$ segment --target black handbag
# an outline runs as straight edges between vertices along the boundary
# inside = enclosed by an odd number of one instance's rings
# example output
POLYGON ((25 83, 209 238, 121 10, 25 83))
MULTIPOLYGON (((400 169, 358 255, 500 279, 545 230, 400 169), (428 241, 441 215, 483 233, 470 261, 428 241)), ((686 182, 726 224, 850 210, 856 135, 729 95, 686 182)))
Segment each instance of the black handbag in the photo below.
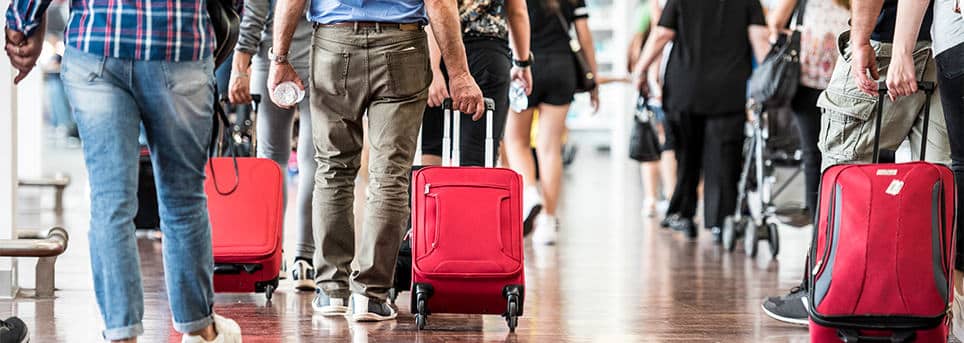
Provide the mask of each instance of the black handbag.
MULTIPOLYGON (((598 86, 593 72, 586 59, 581 46, 576 38, 570 35, 570 40, 569 45, 572 52, 575 67, 576 87, 576 92, 580 93, 593 91, 598 86)), ((562 29, 566 32, 570 31, 568 23, 560 11, 555 11, 562 29)))
POLYGON ((636 109, 634 117, 634 124, 630 135, 629 157, 634 160, 641 162, 659 161, 661 152, 659 140, 653 123, 654 115, 648 106, 646 98, 640 96, 637 100, 636 109))
POLYGON ((792 31, 789 35, 781 34, 776 41, 771 45, 771 49, 763 61, 754 71, 749 80, 749 87, 750 99, 754 106, 762 106, 763 110, 778 108, 789 105, 796 93, 798 87, 801 72, 800 61, 800 45, 801 33, 796 25, 802 22, 806 0, 798 0, 791 22, 792 31))
POLYGON ((240 21, 240 17, 233 3, 233 0, 207 0, 207 10, 210 18, 210 22, 216 38, 216 46, 213 54, 216 68, 229 58, 232 54, 239 37, 240 21))

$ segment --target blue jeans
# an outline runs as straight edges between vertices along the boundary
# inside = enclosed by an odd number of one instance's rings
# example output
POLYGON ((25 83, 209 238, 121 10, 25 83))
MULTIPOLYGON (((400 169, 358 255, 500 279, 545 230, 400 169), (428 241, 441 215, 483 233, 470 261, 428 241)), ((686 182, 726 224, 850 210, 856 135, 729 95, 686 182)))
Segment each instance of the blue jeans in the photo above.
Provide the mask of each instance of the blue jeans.
POLYGON ((61 73, 81 137, 90 184, 91 212, 89 236, 91 260, 96 297, 106 327, 104 339, 113 340, 135 337, 143 333, 143 292, 133 219, 137 210, 138 134, 142 122, 149 142, 159 200, 166 285, 175 329, 182 333, 198 331, 212 324, 213 288, 213 264, 211 234, 203 183, 212 123, 214 82, 211 58, 196 62, 137 61, 98 56, 67 47, 61 73))

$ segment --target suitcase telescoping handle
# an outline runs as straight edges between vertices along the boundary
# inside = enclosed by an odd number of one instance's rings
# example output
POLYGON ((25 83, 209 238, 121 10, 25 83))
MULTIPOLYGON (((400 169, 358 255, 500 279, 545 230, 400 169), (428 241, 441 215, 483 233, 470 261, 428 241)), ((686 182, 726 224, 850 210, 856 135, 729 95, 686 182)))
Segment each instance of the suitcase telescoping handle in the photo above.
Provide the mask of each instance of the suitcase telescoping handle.
MULTIPOLYGON (((460 127, 461 115, 460 111, 453 111, 451 98, 443 100, 443 125, 442 166, 460 166, 460 127), (453 126, 454 128, 454 140, 452 137, 453 126)), ((484 166, 487 168, 493 167, 494 157, 493 122, 494 100, 485 97, 485 124, 486 128, 485 139, 484 166)))
MULTIPOLYGON (((875 107, 875 123, 874 136, 873 159, 873 163, 879 163, 880 140, 883 111, 883 105, 887 97, 887 93, 888 89, 885 81, 878 82, 878 100, 875 107)), ((925 161, 930 115, 930 102, 935 89, 935 82, 917 82, 918 89, 925 91, 926 97, 923 108, 923 123, 920 153, 920 160, 925 161)))

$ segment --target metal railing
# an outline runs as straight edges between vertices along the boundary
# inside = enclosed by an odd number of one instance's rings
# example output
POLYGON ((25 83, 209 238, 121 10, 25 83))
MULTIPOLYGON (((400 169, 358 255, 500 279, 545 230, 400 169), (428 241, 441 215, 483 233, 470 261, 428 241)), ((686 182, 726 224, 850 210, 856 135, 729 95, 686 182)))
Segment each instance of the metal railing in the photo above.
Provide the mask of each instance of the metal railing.
POLYGON ((65 229, 58 227, 49 229, 43 237, 34 232, 26 232, 18 235, 17 239, 6 239, 0 240, 0 256, 9 257, 37 257, 38 261, 35 270, 36 297, 50 297, 54 296, 55 280, 55 264, 58 256, 64 253, 68 247, 69 235, 65 229))

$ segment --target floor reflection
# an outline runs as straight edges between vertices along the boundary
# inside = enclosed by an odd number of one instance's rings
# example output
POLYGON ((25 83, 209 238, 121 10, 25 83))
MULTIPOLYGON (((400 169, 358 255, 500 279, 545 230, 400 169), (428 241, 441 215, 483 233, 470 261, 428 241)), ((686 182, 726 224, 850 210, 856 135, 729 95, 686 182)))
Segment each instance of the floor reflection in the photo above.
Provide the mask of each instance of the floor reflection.
MULTIPOLYGON (((509 334, 504 319, 498 316, 434 315, 429 318, 429 330, 418 332, 408 309, 409 293, 403 293, 398 300, 400 315, 397 321, 371 324, 352 324, 341 318, 330 318, 314 315, 310 303, 314 293, 298 292, 286 281, 269 304, 262 295, 240 294, 217 294, 215 311, 238 320, 246 333, 245 342, 628 342, 807 342, 806 330, 769 321, 758 308, 762 297, 791 288, 800 277, 810 230, 781 228, 783 251, 778 262, 762 256, 752 261, 741 252, 731 254, 712 244, 706 232, 695 242, 658 227, 656 220, 639 215, 640 193, 637 168, 626 161, 613 162, 587 148, 566 172, 560 243, 555 246, 526 246, 526 311, 515 334, 509 334)), ((86 238, 88 203, 82 161, 77 150, 51 153, 52 170, 71 170, 74 183, 67 191, 66 211, 61 219, 51 218, 42 211, 26 211, 17 219, 27 227, 42 227, 58 220, 65 222, 72 235, 69 251, 58 263, 57 298, 0 300, 0 315, 18 314, 32 327, 34 342, 97 342, 102 324, 93 296, 86 238)), ((146 304, 144 342, 177 342, 180 338, 171 328, 163 273, 160 241, 147 235, 139 240, 146 304)), ((45 194, 33 194, 36 199, 24 201, 24 206, 39 207, 50 201, 45 194)), ((286 249, 294 250, 293 239, 286 239, 286 249)))

